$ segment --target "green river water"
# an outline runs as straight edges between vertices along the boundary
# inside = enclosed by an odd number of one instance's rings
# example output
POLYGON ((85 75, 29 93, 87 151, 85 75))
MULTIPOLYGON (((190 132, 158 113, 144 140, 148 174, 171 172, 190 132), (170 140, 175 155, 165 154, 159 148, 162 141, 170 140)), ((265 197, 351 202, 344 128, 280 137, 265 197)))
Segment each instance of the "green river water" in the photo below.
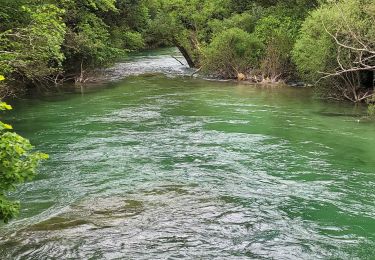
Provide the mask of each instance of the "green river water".
MULTIPOLYGON (((40 98, 32 98, 13 102, 15 109, 6 115, 4 121, 11 123, 18 132, 31 140, 38 149, 49 154, 51 158, 42 165, 38 178, 22 186, 11 196, 22 201, 22 210, 19 218, 7 225, 0 226, 0 259, 282 259, 375 259, 375 123, 363 120, 364 110, 348 104, 330 104, 313 98, 311 90, 286 87, 262 87, 226 82, 219 82, 171 76, 174 72, 171 68, 166 75, 131 76, 108 84, 103 89, 78 93, 69 93, 40 98)), ((138 57, 131 62, 132 69, 137 70, 137 64, 144 69, 146 65, 152 67, 152 58, 138 57)), ((173 60, 158 55, 154 62, 164 71, 173 60)))

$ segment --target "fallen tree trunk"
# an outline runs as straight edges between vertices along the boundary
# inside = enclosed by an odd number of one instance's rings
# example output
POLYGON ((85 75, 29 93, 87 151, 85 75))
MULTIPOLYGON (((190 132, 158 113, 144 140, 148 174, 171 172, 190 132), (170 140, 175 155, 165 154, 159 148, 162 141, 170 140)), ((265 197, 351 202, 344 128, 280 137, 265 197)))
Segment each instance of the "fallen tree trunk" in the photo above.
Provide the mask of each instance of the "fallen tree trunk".
POLYGON ((178 43, 176 42, 175 41, 175 45, 179 50, 183 56, 186 60, 190 68, 195 68, 196 66, 195 61, 194 63, 193 59, 186 48, 178 43))

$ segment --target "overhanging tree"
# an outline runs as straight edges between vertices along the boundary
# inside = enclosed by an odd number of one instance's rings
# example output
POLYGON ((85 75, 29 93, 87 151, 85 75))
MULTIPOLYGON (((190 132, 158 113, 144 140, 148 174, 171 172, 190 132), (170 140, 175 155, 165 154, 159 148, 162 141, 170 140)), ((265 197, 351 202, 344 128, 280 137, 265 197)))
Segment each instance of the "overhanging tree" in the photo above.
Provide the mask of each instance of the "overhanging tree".
MULTIPOLYGON (((15 189, 17 184, 21 184, 25 181, 30 180, 37 174, 36 169, 41 160, 47 159, 48 155, 32 151, 33 147, 28 140, 11 131, 13 127, 0 121, 0 221, 7 222, 18 214, 20 207, 20 202, 9 200, 6 193, 15 189)), ((0 102, 0 111, 9 110, 13 108, 4 102, 0 102)), ((4 81, 4 77, 0 75, 0 81, 4 81)))

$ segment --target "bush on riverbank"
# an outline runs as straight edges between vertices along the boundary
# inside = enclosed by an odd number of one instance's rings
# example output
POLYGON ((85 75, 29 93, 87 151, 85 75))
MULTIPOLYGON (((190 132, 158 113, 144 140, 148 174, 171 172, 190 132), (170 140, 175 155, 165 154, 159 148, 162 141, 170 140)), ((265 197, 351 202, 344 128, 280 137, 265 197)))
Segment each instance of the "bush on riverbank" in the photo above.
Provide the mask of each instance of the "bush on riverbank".
POLYGON ((288 79, 293 74, 294 68, 291 58, 291 52, 297 36, 300 24, 296 17, 292 17, 285 13, 279 11, 279 13, 275 13, 262 17, 257 23, 255 29, 255 33, 262 41, 266 48, 261 61, 260 68, 264 77, 269 78, 272 82, 276 82, 280 79, 288 79))
POLYGON ((222 77, 227 78, 238 78, 240 74, 246 75, 251 73, 256 67, 257 69, 264 48, 261 42, 254 34, 250 34, 238 28, 233 28, 224 31, 214 37, 210 45, 205 49, 203 65, 206 71, 213 72, 222 77))
POLYGON ((306 80, 315 81, 319 80, 321 92, 325 97, 329 97, 335 99, 345 99, 355 102, 366 101, 373 93, 373 80, 364 80, 365 74, 373 74, 375 70, 375 2, 371 0, 360 1, 360 0, 343 1, 331 2, 322 6, 311 13, 304 23, 298 40, 295 46, 293 53, 294 60, 300 73, 306 80))

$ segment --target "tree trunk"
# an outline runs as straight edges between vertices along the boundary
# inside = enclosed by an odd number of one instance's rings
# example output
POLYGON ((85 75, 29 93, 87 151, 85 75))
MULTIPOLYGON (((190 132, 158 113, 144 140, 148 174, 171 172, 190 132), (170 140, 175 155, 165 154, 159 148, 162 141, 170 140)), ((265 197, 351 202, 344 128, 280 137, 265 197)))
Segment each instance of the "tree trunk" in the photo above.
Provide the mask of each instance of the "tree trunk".
POLYGON ((176 42, 175 43, 176 47, 177 47, 183 56, 186 60, 190 68, 195 68, 196 66, 196 65, 192 58, 185 47, 182 46, 176 42))

